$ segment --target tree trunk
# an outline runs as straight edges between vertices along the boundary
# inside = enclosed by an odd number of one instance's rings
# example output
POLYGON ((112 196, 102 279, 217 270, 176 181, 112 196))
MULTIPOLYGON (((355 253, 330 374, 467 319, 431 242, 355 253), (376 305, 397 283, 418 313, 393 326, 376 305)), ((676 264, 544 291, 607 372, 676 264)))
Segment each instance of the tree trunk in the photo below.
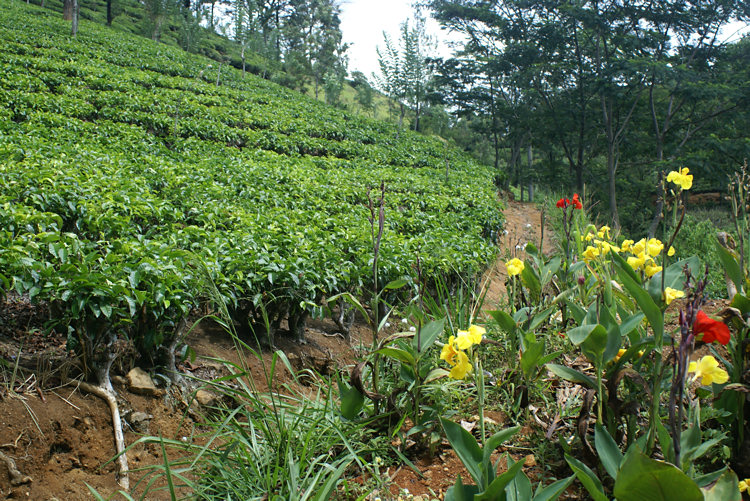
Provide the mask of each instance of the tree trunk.
POLYGON ((613 229, 618 230, 620 229, 620 224, 616 196, 616 172, 617 164, 616 153, 614 144, 608 145, 607 160, 608 186, 610 209, 613 229))
POLYGON ((63 0, 63 19, 69 21, 73 20, 73 1, 75 0, 63 0))
POLYGON ((79 12, 79 0, 73 0, 73 11, 72 22, 71 33, 74 38, 77 37, 78 26, 79 12))
POLYGON ((245 50, 245 47, 244 42, 241 47, 242 70, 242 77, 244 80, 246 71, 245 50))
POLYGON ((528 189, 528 196, 529 202, 533 202, 533 178, 532 174, 533 164, 533 151, 532 146, 530 143, 527 148, 527 165, 528 173, 527 171, 528 189))
POLYGON ((111 26, 112 24, 113 17, 112 12, 112 6, 113 0, 107 0, 106 5, 106 12, 107 20, 106 22, 107 26, 111 26))

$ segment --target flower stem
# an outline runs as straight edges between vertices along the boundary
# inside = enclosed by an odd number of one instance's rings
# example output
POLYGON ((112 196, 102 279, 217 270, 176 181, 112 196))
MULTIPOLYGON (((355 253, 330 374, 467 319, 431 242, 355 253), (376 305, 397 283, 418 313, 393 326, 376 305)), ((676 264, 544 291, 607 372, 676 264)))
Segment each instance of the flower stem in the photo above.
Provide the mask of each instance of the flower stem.
POLYGON ((486 437, 485 429, 484 410, 485 396, 484 375, 481 360, 477 356, 475 365, 477 370, 478 382, 478 389, 479 411, 478 413, 479 417, 481 440, 482 448, 484 448, 486 437))

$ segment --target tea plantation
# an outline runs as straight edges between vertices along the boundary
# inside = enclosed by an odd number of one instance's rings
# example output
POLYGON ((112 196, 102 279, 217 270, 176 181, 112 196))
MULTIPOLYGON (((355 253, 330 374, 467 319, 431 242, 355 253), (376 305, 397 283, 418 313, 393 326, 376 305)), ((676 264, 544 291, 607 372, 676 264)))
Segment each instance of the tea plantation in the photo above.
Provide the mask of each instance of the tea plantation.
POLYGON ((52 12, 13 2, 0 12, 0 283, 3 294, 16 293, 51 305, 56 320, 87 365, 98 366, 116 337, 130 339, 144 356, 153 358, 159 346, 169 343, 185 316, 204 301, 225 303, 239 326, 258 320, 263 310, 275 320, 303 321, 309 312, 322 313, 326 298, 345 291, 359 297, 372 288, 373 230, 377 233, 377 209, 374 223, 368 200, 378 203, 381 181, 385 187, 385 224, 379 254, 380 284, 402 278, 412 283, 418 254, 425 276, 475 276, 495 254, 495 238, 503 220, 492 182, 493 172, 438 140, 342 112, 274 84, 180 50, 83 21, 77 39, 71 38, 69 25, 52 12))

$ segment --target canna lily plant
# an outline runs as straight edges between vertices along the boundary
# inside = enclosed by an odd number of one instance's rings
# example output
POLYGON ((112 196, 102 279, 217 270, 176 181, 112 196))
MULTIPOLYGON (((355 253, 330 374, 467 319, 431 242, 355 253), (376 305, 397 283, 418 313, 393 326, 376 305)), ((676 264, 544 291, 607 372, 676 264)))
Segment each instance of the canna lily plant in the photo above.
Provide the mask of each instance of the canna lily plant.
POLYGON ((459 330, 455 336, 450 336, 448 342, 443 346, 440 358, 452 366, 449 376, 454 379, 464 379, 474 376, 477 388, 479 405, 479 440, 460 425, 448 419, 440 418, 443 429, 450 444, 471 476, 474 484, 464 484, 460 474, 453 486, 446 492, 445 501, 473 500, 502 501, 509 499, 549 500, 557 499, 573 480, 573 476, 555 482, 544 488, 540 487, 533 494, 531 483, 522 470, 523 461, 514 462, 508 454, 492 462, 492 453, 505 442, 513 437, 520 429, 519 425, 498 432, 486 439, 484 419, 484 405, 485 387, 480 352, 481 342, 486 331, 483 327, 472 325, 465 331, 459 330), (500 461, 504 457, 507 468, 504 473, 497 475, 500 461))

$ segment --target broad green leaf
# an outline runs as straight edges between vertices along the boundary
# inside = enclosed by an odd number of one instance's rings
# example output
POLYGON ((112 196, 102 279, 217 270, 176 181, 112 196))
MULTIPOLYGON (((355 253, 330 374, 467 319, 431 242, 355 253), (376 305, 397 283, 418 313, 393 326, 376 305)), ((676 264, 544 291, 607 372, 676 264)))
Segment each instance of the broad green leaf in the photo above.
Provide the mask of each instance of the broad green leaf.
MULTIPOLYGON (((523 466, 523 461, 518 461, 507 469, 508 470, 500 475, 491 482, 485 491, 481 492, 474 497, 474 501, 499 501, 505 499, 507 499, 504 492, 506 487, 516 476, 523 466)), ((507 461, 511 460, 506 456, 507 461)))
POLYGON ((744 293, 744 276, 741 265, 733 254, 719 243, 718 240, 713 240, 718 253, 718 255, 725 271, 729 277, 734 283, 739 293, 744 293))
MULTIPOLYGON (((521 468, 512 480, 505 488, 506 497, 507 501, 530 501, 532 498, 532 486, 530 481, 521 468)), ((511 457, 507 457, 508 462, 512 461, 511 457)), ((524 461, 518 461, 522 463, 524 461)))
POLYGON ((422 327, 419 338, 415 335, 413 339, 413 346, 418 353, 421 353, 433 345, 436 339, 443 333, 446 319, 442 319, 433 321, 422 327), (417 344, 419 340, 420 345, 417 344))
MULTIPOLYGON (((664 274, 664 288, 669 287, 678 290, 684 290, 685 282, 684 267, 687 265, 690 270, 693 277, 697 278, 702 276, 701 264, 697 256, 678 261, 668 266, 664 274)), ((654 301, 658 303, 661 299, 662 295, 661 281, 662 271, 650 278, 648 285, 649 293, 654 301)))
POLYGON ((403 363, 413 366, 416 364, 416 361, 412 354, 405 350, 399 348, 387 347, 382 347, 374 352, 388 357, 403 363))
POLYGON ((640 285, 641 281, 640 277, 627 262, 619 253, 614 252, 610 254, 613 260, 617 265, 619 270, 621 270, 628 275, 628 277, 632 279, 633 282, 640 285))
POLYGON ((541 287, 540 280, 538 276, 536 271, 530 262, 527 260, 524 268, 521 272, 521 277, 524 283, 529 290, 530 294, 533 298, 539 298, 541 291, 541 287))
POLYGON ((447 376, 449 375, 449 371, 441 368, 435 368, 430 371, 426 376, 424 380, 425 384, 447 376))
POLYGON ((528 331, 533 331, 537 329, 537 327, 547 320, 552 313, 557 310, 557 306, 552 306, 534 316, 528 327, 528 331))
POLYGON ((604 467, 608 474, 614 479, 616 479, 618 470, 623 458, 623 454, 607 430, 601 425, 597 423, 595 427, 595 448, 604 467))
POLYGON ((596 389, 597 387, 595 380, 581 372, 563 365, 548 363, 546 365, 547 369, 557 376, 569 381, 585 385, 592 389, 596 389))
POLYGON ((577 346, 581 345, 598 326, 603 330, 605 329, 598 324, 594 323, 592 324, 587 324, 576 327, 568 330, 566 334, 572 343, 577 346))
POLYGON ((709 488, 702 489, 705 501, 742 501, 742 495, 739 491, 738 485, 739 480, 736 474, 730 470, 726 470, 719 478, 714 485, 709 488))
POLYGON ((478 487, 475 485, 464 485, 459 473, 455 484, 446 490, 445 501, 473 501, 478 491, 478 487))
MULTIPOLYGON (((662 336, 664 331, 663 320, 663 316, 661 311, 648 292, 643 287, 633 280, 629 273, 621 267, 618 270, 618 276, 629 293, 633 296, 641 310, 645 315, 651 326, 655 337, 662 336)), ((632 270, 626 262, 625 264, 632 272, 632 270)))
POLYGON ((623 336, 627 336, 640 325, 645 316, 642 312, 638 312, 624 319, 620 326, 620 334, 623 336))
POLYGON ((399 289, 405 286, 408 282, 404 279, 398 279, 392 281, 385 285, 384 289, 389 290, 399 289))
POLYGON ((750 299, 741 293, 737 293, 732 300, 730 306, 739 309, 743 316, 746 316, 750 311, 750 299))
POLYGON ((445 432, 447 439, 467 470, 474 480, 477 485, 481 484, 483 476, 482 469, 483 454, 481 449, 475 438, 467 431, 458 424, 441 417, 440 421, 445 432))
POLYGON ((583 463, 569 455, 565 453, 565 458, 578 479, 595 501, 609 501, 607 496, 605 495, 603 487, 600 481, 590 468, 583 463))
POLYGON ((521 354, 521 365, 523 374, 527 379, 531 377, 532 374, 535 370, 540 359, 544 352, 545 345, 544 341, 538 341, 540 342, 527 343, 525 351, 521 354))
POLYGON ((503 311, 494 310, 489 312, 490 316, 493 318, 498 325, 502 329, 509 334, 514 334, 516 327, 516 323, 514 319, 507 313, 503 311))
POLYGON ((703 501, 703 495, 696 483, 674 465, 649 458, 637 449, 628 453, 618 473, 614 488, 614 494, 618 501, 703 501))
POLYGON ((516 426, 502 430, 494 434, 485 442, 482 459, 486 465, 491 461, 491 454, 505 442, 511 439, 520 430, 520 426, 516 426))
POLYGON ((533 501, 553 501, 557 500, 574 480, 576 478, 574 474, 564 479, 557 480, 545 488, 541 489, 541 482, 537 491, 533 498, 533 501))
POLYGON ((340 391, 341 413, 343 417, 350 420, 354 420, 362 409, 364 405, 364 395, 361 394, 358 389, 344 384, 339 386, 340 391))

